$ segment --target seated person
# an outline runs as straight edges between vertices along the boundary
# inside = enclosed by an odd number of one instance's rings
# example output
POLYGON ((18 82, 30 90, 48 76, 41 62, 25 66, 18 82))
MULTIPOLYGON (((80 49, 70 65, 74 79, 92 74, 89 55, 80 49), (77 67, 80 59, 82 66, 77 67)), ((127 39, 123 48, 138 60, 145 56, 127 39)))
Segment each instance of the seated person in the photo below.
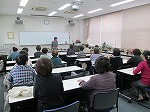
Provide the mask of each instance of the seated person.
POLYGON ((61 74, 53 74, 52 72, 53 66, 51 61, 47 58, 41 58, 36 62, 35 69, 37 73, 34 84, 33 94, 34 98, 37 98, 38 100, 37 108, 37 112, 43 112, 45 110, 57 108, 63 106, 64 106, 63 95, 64 90, 61 76, 59 75, 61 74))
POLYGON ((32 85, 33 83, 34 76, 35 74, 34 70, 31 66, 27 65, 28 59, 27 55, 21 54, 16 58, 16 62, 17 64, 13 67, 8 76, 8 80, 12 85, 12 86, 27 85, 32 85))
POLYGON ((100 49, 97 47, 95 47, 94 49, 94 53, 90 56, 91 63, 93 67, 94 66, 96 59, 100 56, 104 56, 100 54, 100 49))
POLYGON ((13 51, 8 58, 8 60, 16 60, 16 58, 19 54, 18 49, 15 47, 11 48, 13 49, 13 51))
POLYGON ((75 54, 75 50, 73 49, 73 45, 71 44, 67 50, 67 55, 74 55, 75 54))
POLYGON ((95 63, 95 68, 98 74, 96 74, 90 78, 87 82, 83 80, 78 80, 79 84, 81 87, 82 88, 86 90, 88 90, 89 93, 86 95, 88 95, 88 99, 87 103, 90 103, 90 107, 92 107, 93 102, 91 101, 93 101, 93 97, 95 93, 99 91, 99 92, 104 91, 102 92, 107 91, 114 90, 116 89, 115 80, 115 74, 111 72, 109 72, 110 68, 110 63, 108 58, 104 57, 98 57, 95 63))
POLYGON ((141 80, 136 81, 131 83, 131 86, 134 90, 136 97, 137 95, 137 100, 147 100, 145 101, 149 100, 149 97, 145 90, 142 88, 150 87, 150 51, 144 51, 142 56, 144 60, 145 61, 140 62, 137 67, 133 72, 134 75, 137 75, 140 71, 141 73, 140 72, 141 76, 141 80))
POLYGON ((137 67, 140 62, 143 61, 142 57, 139 55, 141 55, 141 51, 138 49, 134 49, 133 54, 135 55, 133 56, 128 60, 126 64, 123 65, 130 65, 132 67, 137 67))
POLYGON ((61 61, 62 61, 58 56, 57 58, 58 52, 57 50, 53 50, 52 52, 52 56, 53 56, 51 59, 52 62, 54 67, 62 67, 63 65, 61 61))
POLYGON ((19 55, 22 54, 26 55, 28 57, 28 61, 27 65, 28 65, 32 67, 32 61, 28 56, 28 54, 27 50, 21 50, 19 53, 19 55))
POLYGON ((123 65, 123 62, 120 54, 120 50, 118 48, 114 48, 113 53, 114 54, 110 57, 108 58, 110 58, 111 68, 114 73, 117 73, 118 68, 123 65))
POLYGON ((90 55, 91 52, 89 48, 89 45, 87 44, 85 44, 85 47, 83 51, 85 53, 89 53, 90 55))
POLYGON ((22 50, 24 50, 28 52, 30 50, 26 47, 22 48, 22 50))
POLYGON ((34 57, 36 58, 40 58, 40 55, 44 54, 41 52, 41 47, 42 46, 38 45, 36 47, 37 52, 34 53, 34 57))
POLYGON ((78 53, 77 58, 86 58, 86 54, 83 52, 84 48, 84 46, 82 44, 79 48, 80 52, 78 53))
POLYGON ((43 55, 40 56, 40 58, 46 58, 51 59, 52 57, 52 56, 48 54, 48 49, 47 48, 43 48, 42 51, 43 55))

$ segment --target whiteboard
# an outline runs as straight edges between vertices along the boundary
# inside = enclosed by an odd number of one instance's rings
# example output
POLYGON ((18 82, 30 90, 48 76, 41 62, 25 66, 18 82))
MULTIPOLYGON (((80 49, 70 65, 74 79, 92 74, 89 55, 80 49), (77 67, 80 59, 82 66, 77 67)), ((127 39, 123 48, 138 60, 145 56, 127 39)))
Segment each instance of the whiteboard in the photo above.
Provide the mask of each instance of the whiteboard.
POLYGON ((69 33, 67 32, 19 32, 19 44, 22 45, 46 45, 51 44, 51 43, 54 39, 54 37, 57 37, 58 39, 58 44, 69 44, 69 38, 70 40, 69 33))

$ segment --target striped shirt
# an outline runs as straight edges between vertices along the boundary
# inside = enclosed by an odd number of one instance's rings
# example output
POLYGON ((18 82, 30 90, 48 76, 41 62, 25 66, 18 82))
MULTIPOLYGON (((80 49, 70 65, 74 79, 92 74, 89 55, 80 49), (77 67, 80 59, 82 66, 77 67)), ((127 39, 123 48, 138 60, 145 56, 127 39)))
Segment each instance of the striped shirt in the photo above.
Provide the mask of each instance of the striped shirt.
POLYGON ((13 86, 20 85, 33 84, 34 74, 35 74, 34 70, 31 66, 27 65, 18 65, 16 64, 12 69, 10 72, 9 76, 8 74, 8 79, 12 84, 13 86))

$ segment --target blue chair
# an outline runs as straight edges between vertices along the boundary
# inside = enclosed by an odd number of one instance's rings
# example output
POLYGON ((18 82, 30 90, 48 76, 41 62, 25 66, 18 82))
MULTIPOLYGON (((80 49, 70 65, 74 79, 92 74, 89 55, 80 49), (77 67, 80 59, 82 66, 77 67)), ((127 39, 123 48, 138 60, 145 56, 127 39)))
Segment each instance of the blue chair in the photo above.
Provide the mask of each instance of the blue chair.
POLYGON ((98 112, 96 111, 100 112, 98 111, 103 112, 108 112, 113 109, 116 108, 117 108, 117 112, 118 112, 118 100, 119 90, 118 88, 116 89, 111 91, 105 92, 96 92, 93 99, 93 104, 92 108, 87 107, 89 111, 90 112, 98 112))
POLYGON ((59 108, 47 110, 42 111, 45 112, 78 112, 79 110, 79 101, 77 101, 73 103, 66 106, 61 107, 59 108))

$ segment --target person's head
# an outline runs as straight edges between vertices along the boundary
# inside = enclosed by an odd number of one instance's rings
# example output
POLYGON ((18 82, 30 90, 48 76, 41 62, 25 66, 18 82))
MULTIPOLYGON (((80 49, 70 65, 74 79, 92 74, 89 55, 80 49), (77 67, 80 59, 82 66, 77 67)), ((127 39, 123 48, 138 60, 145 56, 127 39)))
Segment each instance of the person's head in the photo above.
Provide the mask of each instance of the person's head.
POLYGON ((24 54, 19 54, 19 55, 16 59, 16 63, 19 65, 26 65, 28 60, 28 56, 24 54))
POLYGON ((40 58, 42 59, 38 59, 37 63, 36 61, 35 69, 38 75, 45 76, 47 76, 51 74, 52 72, 53 66, 51 60, 47 58, 40 58))
POLYGON ((29 50, 29 49, 25 47, 21 49, 24 50, 28 52, 29 50))
POLYGON ((47 54, 48 53, 48 49, 47 48, 43 48, 42 50, 43 54, 47 54))
POLYGON ((83 51, 84 50, 84 46, 82 45, 79 47, 80 51, 83 51))
POLYGON ((37 51, 40 51, 41 50, 41 46, 39 45, 37 45, 36 48, 37 51))
POLYGON ((114 48, 113 53, 114 56, 120 56, 120 50, 118 48, 114 48))
POLYGON ((99 48, 97 47, 95 47, 94 50, 94 54, 99 54, 100 52, 99 48))
POLYGON ((141 51, 138 49, 134 49, 133 52, 134 55, 141 55, 141 51))
POLYGON ((95 45, 95 47, 100 47, 97 45, 95 45))
POLYGON ((144 60, 146 60, 149 67, 150 67, 150 51, 146 50, 141 54, 144 56, 142 56, 144 60))
POLYGON ((73 49, 73 45, 71 43, 69 47, 71 49, 73 49))
POLYGON ((88 48, 89 46, 89 44, 85 44, 85 47, 88 48))
POLYGON ((23 54, 27 56, 28 58, 28 52, 26 50, 22 50, 18 53, 21 54, 23 54))
POLYGON ((15 47, 11 48, 13 49, 13 53, 14 52, 19 50, 15 47))
POLYGON ((52 52, 52 56, 55 57, 57 57, 58 53, 58 51, 57 50, 53 50, 52 52))
POLYGON ((57 40, 57 37, 54 37, 54 40, 57 40))
POLYGON ((110 70, 110 62, 108 58, 104 57, 98 57, 96 60, 95 64, 95 68, 98 73, 101 74, 106 73, 104 72, 109 72, 110 70))

